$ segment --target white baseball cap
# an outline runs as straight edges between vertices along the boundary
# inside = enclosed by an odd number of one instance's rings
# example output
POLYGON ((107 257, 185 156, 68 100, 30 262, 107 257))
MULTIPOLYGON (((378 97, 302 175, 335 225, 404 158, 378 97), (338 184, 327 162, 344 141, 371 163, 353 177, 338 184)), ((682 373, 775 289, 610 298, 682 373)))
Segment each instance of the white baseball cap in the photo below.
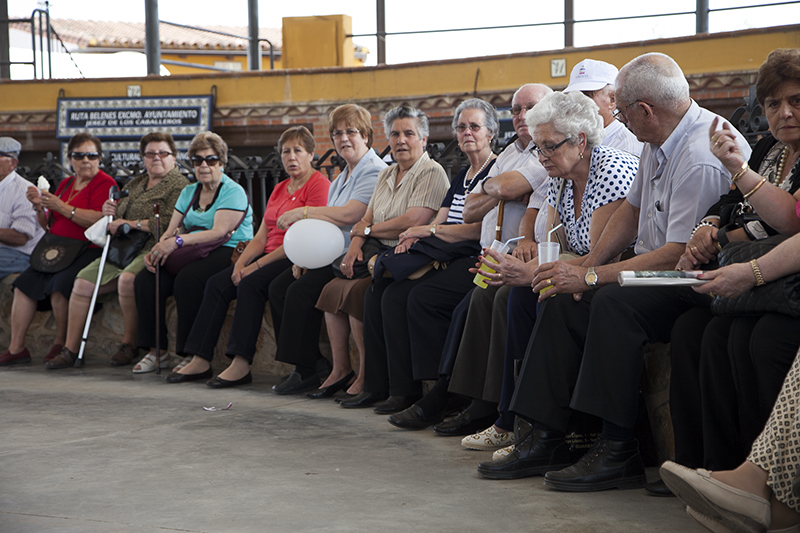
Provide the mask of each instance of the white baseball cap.
POLYGON ((585 59, 574 66, 571 72, 569 86, 562 91, 565 93, 576 91, 593 91, 601 89, 608 85, 614 85, 619 70, 615 66, 605 62, 589 59, 585 59))
POLYGON ((16 158, 19 156, 21 149, 21 144, 16 140, 10 137, 0 137, 0 152, 16 158))

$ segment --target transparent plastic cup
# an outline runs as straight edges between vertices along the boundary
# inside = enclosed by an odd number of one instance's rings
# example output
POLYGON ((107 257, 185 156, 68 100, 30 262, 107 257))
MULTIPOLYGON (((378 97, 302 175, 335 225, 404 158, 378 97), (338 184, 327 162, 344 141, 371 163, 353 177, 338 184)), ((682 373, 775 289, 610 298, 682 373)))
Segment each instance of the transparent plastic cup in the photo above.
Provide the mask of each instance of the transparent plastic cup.
MULTIPOLYGON (((507 253, 510 244, 495 240, 494 240, 490 248, 496 251, 501 255, 507 253)), ((483 289, 487 288, 486 282, 487 278, 478 272, 475 276, 473 283, 483 289)), ((496 270, 492 269, 484 264, 481 264, 479 270, 492 273, 496 273, 496 270)), ((491 256, 485 255, 486 259, 492 262, 496 262, 491 256)))
MULTIPOLYGON (((560 252, 560 246, 559 242, 543 242, 537 244, 539 265, 554 262, 558 260, 560 252)), ((552 284, 539 291, 541 294, 552 287, 552 284)))

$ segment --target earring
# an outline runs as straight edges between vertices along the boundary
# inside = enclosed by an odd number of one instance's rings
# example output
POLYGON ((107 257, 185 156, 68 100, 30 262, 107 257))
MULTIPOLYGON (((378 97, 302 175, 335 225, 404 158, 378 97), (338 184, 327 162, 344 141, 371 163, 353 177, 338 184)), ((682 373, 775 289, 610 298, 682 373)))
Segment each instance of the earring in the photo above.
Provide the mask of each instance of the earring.
POLYGON ((579 155, 581 160, 582 158, 583 160, 584 155, 583 157, 583 153, 582 151, 579 155))

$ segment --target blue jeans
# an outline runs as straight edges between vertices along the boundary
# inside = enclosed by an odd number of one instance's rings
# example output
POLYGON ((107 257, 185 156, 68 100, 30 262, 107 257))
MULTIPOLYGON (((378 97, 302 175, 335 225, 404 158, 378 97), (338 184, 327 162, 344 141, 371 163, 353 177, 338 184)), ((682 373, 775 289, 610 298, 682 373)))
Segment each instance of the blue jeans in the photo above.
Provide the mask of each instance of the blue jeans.
POLYGON ((8 275, 25 271, 30 265, 30 261, 29 256, 16 250, 4 246, 0 246, 0 279, 4 278, 8 275))

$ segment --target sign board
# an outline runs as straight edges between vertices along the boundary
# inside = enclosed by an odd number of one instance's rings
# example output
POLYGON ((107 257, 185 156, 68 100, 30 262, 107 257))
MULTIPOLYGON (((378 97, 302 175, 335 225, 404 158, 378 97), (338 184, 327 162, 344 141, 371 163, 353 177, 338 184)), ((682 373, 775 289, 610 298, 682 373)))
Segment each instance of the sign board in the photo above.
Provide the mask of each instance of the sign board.
POLYGON ((66 140, 78 133, 90 133, 102 139, 138 139, 149 132, 160 131, 172 134, 174 138, 190 138, 199 133, 209 131, 211 123, 211 95, 205 96, 135 98, 59 98, 58 102, 56 135, 59 139, 66 140))

